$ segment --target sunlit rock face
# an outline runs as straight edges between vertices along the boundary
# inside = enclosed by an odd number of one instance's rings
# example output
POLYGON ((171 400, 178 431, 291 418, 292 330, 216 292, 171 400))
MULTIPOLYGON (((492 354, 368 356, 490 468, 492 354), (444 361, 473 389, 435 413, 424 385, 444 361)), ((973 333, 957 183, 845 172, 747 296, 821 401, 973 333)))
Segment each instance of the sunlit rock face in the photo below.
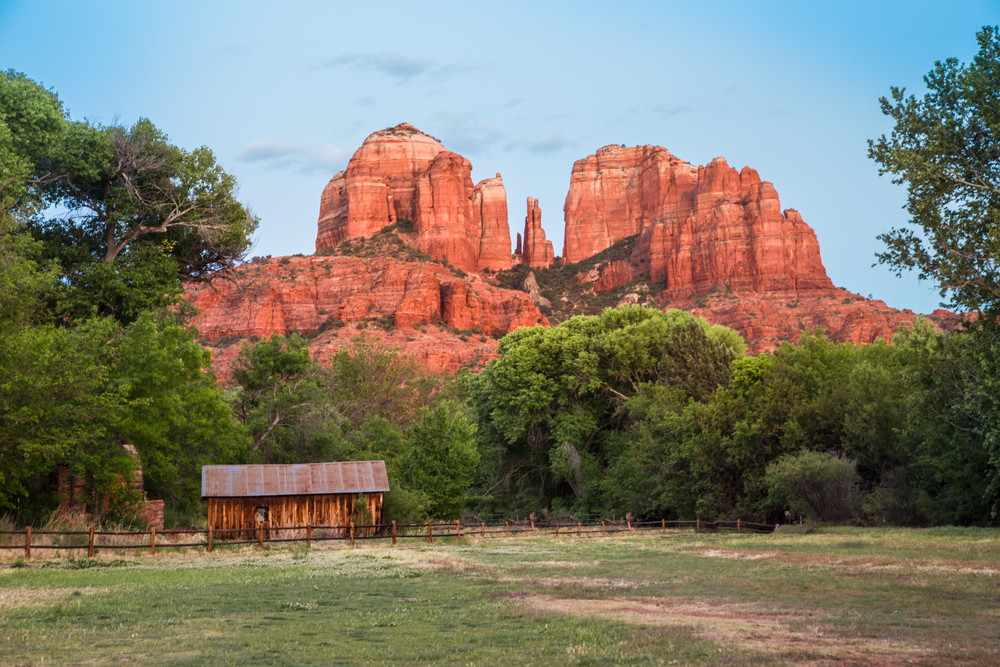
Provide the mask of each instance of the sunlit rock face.
POLYGON ((336 246, 344 240, 369 236, 401 220, 414 224, 414 234, 407 234, 408 226, 400 226, 404 238, 417 248, 464 271, 473 272, 483 269, 499 270, 511 267, 510 237, 505 190, 500 175, 473 185, 471 178, 472 165, 467 159, 446 149, 441 143, 407 124, 371 134, 350 160, 346 171, 335 174, 324 190, 321 198, 316 245, 317 252, 336 246))
POLYGON ((357 328, 371 321, 392 323, 389 339, 404 352, 413 354, 438 370, 454 370, 464 365, 480 366, 494 356, 495 339, 522 326, 549 325, 528 294, 491 285, 474 275, 463 278, 438 263, 401 261, 396 259, 329 256, 273 258, 216 274, 211 284, 192 284, 185 293, 188 300, 199 312, 193 323, 206 340, 260 338, 297 332, 316 337, 310 347, 333 347, 347 331, 357 336, 357 328), (453 331, 478 332, 464 339, 453 331))
POLYGON ((761 181, 756 171, 748 167, 737 173, 721 157, 700 168, 672 156, 665 148, 653 146, 607 146, 574 164, 565 205, 565 262, 579 262, 630 236, 639 235, 636 253, 653 282, 664 283, 671 294, 695 293, 720 284, 735 290, 750 291, 829 289, 833 287, 823 267, 815 233, 792 208, 782 212, 778 195, 771 183, 761 181))

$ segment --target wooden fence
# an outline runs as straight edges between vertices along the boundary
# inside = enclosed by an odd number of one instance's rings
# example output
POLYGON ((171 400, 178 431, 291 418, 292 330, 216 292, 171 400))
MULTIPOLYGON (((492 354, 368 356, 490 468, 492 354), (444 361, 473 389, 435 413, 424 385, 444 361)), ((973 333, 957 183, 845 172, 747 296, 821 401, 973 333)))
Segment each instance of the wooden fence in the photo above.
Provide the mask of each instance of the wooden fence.
POLYGON ((156 548, 201 547, 211 554, 215 546, 256 544, 263 549, 265 543, 298 542, 310 547, 315 543, 335 541, 349 542, 352 548, 358 540, 390 540, 393 547, 401 540, 420 540, 432 545, 435 538, 499 538, 550 535, 573 538, 660 534, 687 532, 772 533, 777 526, 743 521, 697 521, 652 521, 644 522, 614 521, 561 523, 557 521, 538 523, 531 521, 508 521, 501 523, 463 523, 459 521, 442 523, 354 525, 287 527, 257 527, 255 539, 239 539, 241 534, 245 536, 246 529, 216 530, 211 526, 205 529, 150 530, 130 532, 89 531, 34 531, 29 527, 22 531, 0 531, 0 549, 23 549, 25 558, 31 558, 32 550, 87 550, 88 557, 93 557, 96 549, 123 550, 147 550, 155 557, 156 548))

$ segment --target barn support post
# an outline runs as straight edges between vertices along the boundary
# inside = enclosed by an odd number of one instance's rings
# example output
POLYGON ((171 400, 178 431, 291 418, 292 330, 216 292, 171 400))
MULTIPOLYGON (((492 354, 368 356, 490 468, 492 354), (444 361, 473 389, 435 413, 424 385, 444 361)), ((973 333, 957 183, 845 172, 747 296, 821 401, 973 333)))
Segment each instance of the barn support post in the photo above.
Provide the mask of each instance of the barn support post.
POLYGON ((263 549, 264 536, 263 529, 263 524, 258 521, 257 527, 259 547, 261 549, 263 549))
POLYGON ((92 558, 94 553, 94 534, 95 530, 92 524, 89 529, 88 546, 88 558, 92 558))
POLYGON ((307 549, 311 548, 311 541, 312 527, 310 523, 306 528, 307 532, 307 549))
POLYGON ((396 546, 396 520, 392 521, 392 546, 396 546))

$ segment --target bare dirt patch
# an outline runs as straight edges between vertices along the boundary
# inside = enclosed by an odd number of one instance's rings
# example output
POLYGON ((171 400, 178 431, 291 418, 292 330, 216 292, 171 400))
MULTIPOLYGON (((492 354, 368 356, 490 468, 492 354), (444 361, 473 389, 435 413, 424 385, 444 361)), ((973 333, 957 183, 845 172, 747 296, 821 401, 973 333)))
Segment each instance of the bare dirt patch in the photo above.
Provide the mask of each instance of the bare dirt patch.
POLYGON ((694 601, 663 598, 599 599, 564 598, 533 594, 507 594, 511 602, 532 613, 583 615, 642 625, 679 626, 688 628, 701 638, 744 649, 786 656, 795 655, 795 664, 823 663, 848 660, 853 664, 868 665, 897 664, 931 656, 908 645, 888 639, 853 636, 839 629, 819 624, 810 624, 810 620, 793 615, 770 614, 749 605, 735 604, 711 605, 694 601))
POLYGON ((789 552, 770 552, 715 549, 707 549, 696 553, 700 556, 744 560, 769 560, 774 562, 817 567, 854 568, 869 570, 874 569, 899 569, 909 571, 923 571, 946 572, 961 574, 973 574, 991 577, 1000 576, 1000 564, 989 562, 962 560, 936 559, 918 559, 881 556, 816 554, 789 552))

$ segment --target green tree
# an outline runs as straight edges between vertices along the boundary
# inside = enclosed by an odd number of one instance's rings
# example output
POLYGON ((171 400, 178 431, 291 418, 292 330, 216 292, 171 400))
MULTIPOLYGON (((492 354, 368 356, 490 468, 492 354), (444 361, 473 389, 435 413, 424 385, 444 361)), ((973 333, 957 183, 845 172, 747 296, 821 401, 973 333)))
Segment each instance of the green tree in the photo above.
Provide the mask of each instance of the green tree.
POLYGON ((731 362, 742 355, 742 338, 723 327, 710 327, 704 320, 675 309, 664 313, 651 308, 628 306, 607 310, 598 316, 577 316, 553 328, 520 329, 502 338, 499 350, 501 356, 470 383, 478 428, 478 441, 483 461, 479 483, 485 492, 523 493, 543 503, 554 497, 573 497, 578 504, 598 502, 600 476, 615 451, 626 402, 650 386, 675 387, 683 395, 703 400, 728 382, 731 362))
MULTIPOLYGON (((891 136, 869 142, 869 156, 880 164, 880 174, 891 173, 895 183, 908 185, 907 209, 914 229, 894 230, 880 237, 889 248, 877 258, 897 272, 916 269, 920 278, 934 280, 952 307, 983 314, 970 329, 975 346, 974 384, 963 384, 963 402, 950 404, 978 423, 975 427, 990 461, 992 480, 986 492, 994 500, 994 518, 1000 508, 1000 401, 996 398, 1000 383, 1000 352, 996 343, 1000 310, 1000 172, 1000 28, 986 26, 977 35, 980 50, 967 66, 953 58, 937 63, 924 79, 928 91, 922 98, 906 97, 904 88, 892 88, 891 99, 881 99, 882 109, 895 123, 891 136)), ((954 370, 959 374, 971 367, 960 363, 954 370)))
POLYGON ((256 460, 265 463, 287 463, 328 460, 332 444, 339 440, 340 416, 335 407, 328 409, 321 384, 323 369, 312 361, 307 345, 308 341, 296 334, 286 337, 274 334, 270 339, 242 347, 232 367, 233 377, 240 387, 234 408, 252 438, 251 451, 256 460))
POLYGON ((796 511, 806 511, 813 520, 823 522, 833 522, 847 520, 857 508, 859 478, 856 471, 856 464, 853 460, 840 458, 828 453, 805 451, 796 455, 785 455, 768 466, 764 482, 769 487, 776 502, 789 502, 796 511))
POLYGON ((111 344, 110 355, 113 360, 108 379, 109 389, 129 401, 130 407, 122 413, 112 432, 118 442, 133 444, 139 453, 143 467, 144 487, 150 497, 162 499, 176 509, 189 512, 199 506, 202 465, 248 462, 250 443, 245 431, 236 419, 216 382, 209 353, 196 341, 196 332, 183 326, 176 318, 145 312, 111 344))
POLYGON ((110 366, 102 353, 115 335, 115 327, 109 321, 92 321, 71 329, 44 326, 28 327, 0 336, 0 506, 11 509, 21 498, 26 500, 39 489, 38 480, 47 476, 61 463, 78 473, 83 472, 87 465, 114 470, 124 470, 112 460, 124 454, 124 450, 106 447, 123 412, 132 407, 126 399, 108 388, 110 366))
POLYGON ((980 49, 970 65, 964 65, 954 58, 936 62, 934 68, 923 78, 928 92, 921 98, 905 95, 905 89, 893 87, 890 98, 881 98, 882 111, 896 123, 891 134, 869 142, 869 156, 880 164, 880 174, 892 174, 894 183, 908 185, 907 210, 916 229, 895 229, 879 237, 889 248, 877 258, 900 273, 915 268, 920 278, 935 280, 952 305, 965 310, 987 310, 995 314, 1000 310, 1000 241, 996 231, 1000 228, 1000 31, 995 27, 986 27, 977 34, 980 49))
POLYGON ((54 300, 59 309, 82 319, 95 315, 110 315, 125 323, 133 321, 144 309, 171 304, 180 292, 179 280, 199 280, 243 257, 259 221, 236 198, 236 180, 223 170, 208 147, 188 151, 169 143, 167 136, 145 118, 130 127, 97 125, 71 120, 56 96, 18 72, 0 73, 0 207, 33 203, 45 210, 31 217, 29 228, 33 236, 43 242, 46 258, 57 260, 62 269, 61 283, 67 288, 65 298, 54 300))
POLYGON ((451 412, 448 405, 443 404, 433 409, 422 408, 417 419, 410 428, 407 435, 409 450, 400 462, 399 468, 406 488, 420 493, 424 497, 423 510, 430 518, 445 519, 459 518, 466 499, 466 494, 480 459, 474 441, 474 426, 460 413, 451 412))

